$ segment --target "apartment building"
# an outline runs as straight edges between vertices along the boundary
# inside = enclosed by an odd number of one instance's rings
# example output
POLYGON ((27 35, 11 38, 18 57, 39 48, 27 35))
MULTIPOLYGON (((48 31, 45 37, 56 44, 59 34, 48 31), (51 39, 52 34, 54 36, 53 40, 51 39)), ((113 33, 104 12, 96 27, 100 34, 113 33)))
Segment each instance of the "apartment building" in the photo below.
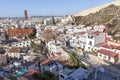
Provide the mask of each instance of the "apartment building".
POLYGON ((10 38, 17 37, 22 37, 27 36, 32 33, 35 33, 35 29, 33 28, 14 28, 12 29, 8 29, 7 33, 10 38))

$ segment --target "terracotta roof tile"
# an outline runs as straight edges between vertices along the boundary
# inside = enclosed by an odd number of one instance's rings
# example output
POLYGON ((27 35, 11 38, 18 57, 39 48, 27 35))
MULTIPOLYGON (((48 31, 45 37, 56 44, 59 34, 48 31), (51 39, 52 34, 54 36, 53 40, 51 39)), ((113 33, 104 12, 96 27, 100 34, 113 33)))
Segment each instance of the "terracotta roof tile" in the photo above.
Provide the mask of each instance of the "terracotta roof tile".
POLYGON ((119 56, 118 55, 118 54, 111 51, 106 50, 104 49, 100 49, 102 50, 98 50, 98 54, 99 53, 110 56, 111 57, 119 56))
POLYGON ((57 59, 56 58, 56 56, 52 56, 54 57, 51 57, 47 59, 46 59, 39 64, 47 64, 49 61, 57 59))
POLYGON ((29 80, 36 80, 32 78, 34 77, 32 77, 34 73, 37 73, 37 71, 33 70, 29 70, 28 72, 22 75, 22 77, 24 77, 28 79, 29 80))

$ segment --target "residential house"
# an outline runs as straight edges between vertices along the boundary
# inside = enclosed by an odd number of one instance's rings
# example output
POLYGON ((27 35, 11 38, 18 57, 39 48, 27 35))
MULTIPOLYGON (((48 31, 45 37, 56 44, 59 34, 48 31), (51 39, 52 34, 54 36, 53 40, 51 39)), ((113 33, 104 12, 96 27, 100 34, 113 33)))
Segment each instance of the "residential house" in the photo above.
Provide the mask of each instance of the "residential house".
POLYGON ((105 37, 106 33, 102 32, 103 33, 99 32, 79 32, 79 33, 75 35, 76 34, 72 35, 69 39, 71 39, 69 41, 71 42, 69 42, 71 47, 76 48, 74 47, 79 47, 84 49, 86 51, 90 51, 94 50, 95 46, 96 45, 102 43, 106 42, 105 41, 105 37))
POLYGON ((62 42, 58 40, 51 40, 53 41, 49 41, 47 44, 48 49, 50 53, 54 54, 60 52, 60 47, 61 49, 62 42))
POLYGON ((16 58, 20 58, 22 53, 21 52, 21 48, 19 47, 15 47, 11 48, 8 52, 4 53, 9 57, 16 58))
POLYGON ((115 53, 119 53, 120 55, 120 46, 119 46, 108 44, 101 46, 100 49, 104 49, 115 52, 115 53))
POLYGON ((43 64, 43 62, 40 64, 41 72, 45 71, 49 71, 55 75, 56 76, 58 76, 60 71, 63 69, 63 65, 59 63, 59 62, 54 60, 50 60, 49 62, 43 64))
POLYGON ((38 63, 33 61, 27 61, 22 64, 21 65, 21 69, 32 70, 38 70, 39 68, 38 67, 38 63))
POLYGON ((98 57, 102 59, 111 63, 115 63, 118 62, 119 58, 119 55, 116 53, 112 51, 103 49, 101 49, 97 51, 98 53, 98 57))
POLYGON ((22 40, 24 41, 16 42, 12 43, 12 46, 15 47, 22 47, 22 48, 26 47, 30 47, 31 41, 29 40, 22 40))
POLYGON ((35 29, 33 28, 15 28, 11 29, 8 29, 7 33, 10 38, 17 37, 25 37, 32 33, 35 33, 35 29))

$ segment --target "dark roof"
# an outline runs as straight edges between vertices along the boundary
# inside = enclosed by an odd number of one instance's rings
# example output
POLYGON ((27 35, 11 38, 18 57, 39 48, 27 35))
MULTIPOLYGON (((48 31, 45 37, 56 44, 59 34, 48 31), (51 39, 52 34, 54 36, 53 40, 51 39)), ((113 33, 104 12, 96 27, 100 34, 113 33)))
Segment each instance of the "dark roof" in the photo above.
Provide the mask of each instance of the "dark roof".
POLYGON ((4 54, 5 52, 5 50, 4 49, 0 49, 0 54, 4 54))
POLYGON ((22 66, 27 67, 28 67, 36 63, 37 62, 33 62, 29 61, 31 62, 27 62, 23 64, 22 65, 22 66))
POLYGON ((0 80, 4 80, 4 78, 0 76, 0 80))

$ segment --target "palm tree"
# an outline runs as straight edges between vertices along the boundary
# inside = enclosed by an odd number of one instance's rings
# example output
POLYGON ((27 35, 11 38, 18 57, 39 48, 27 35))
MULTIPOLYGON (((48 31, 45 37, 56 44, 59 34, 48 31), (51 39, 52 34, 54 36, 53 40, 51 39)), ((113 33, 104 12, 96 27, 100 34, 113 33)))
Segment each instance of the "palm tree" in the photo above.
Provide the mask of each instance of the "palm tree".
POLYGON ((76 54, 78 53, 72 52, 70 54, 70 61, 69 59, 70 64, 71 64, 75 67, 76 66, 80 66, 78 65, 82 64, 80 57, 76 54))

